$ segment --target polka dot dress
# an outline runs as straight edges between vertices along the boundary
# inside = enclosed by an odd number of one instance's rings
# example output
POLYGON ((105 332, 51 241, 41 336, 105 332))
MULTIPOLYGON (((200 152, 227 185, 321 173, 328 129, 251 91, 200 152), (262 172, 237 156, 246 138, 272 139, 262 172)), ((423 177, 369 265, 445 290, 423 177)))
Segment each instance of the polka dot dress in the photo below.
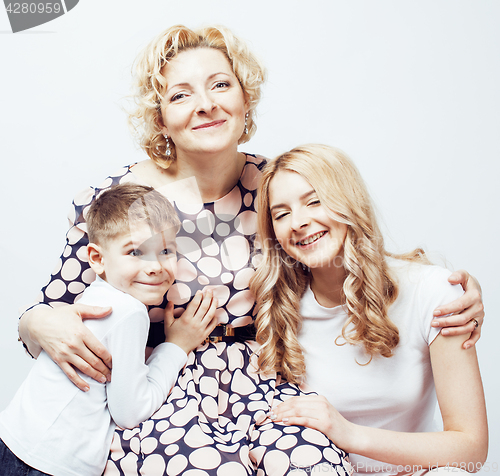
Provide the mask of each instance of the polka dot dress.
MULTIPOLYGON (((254 340, 243 343, 207 343, 189 355, 187 363, 165 403, 151 418, 132 430, 117 429, 104 475, 191 476, 215 476, 308 474, 315 469, 344 475, 352 472, 345 453, 334 445, 321 433, 304 427, 284 426, 272 422, 266 417, 273 404, 295 395, 303 395, 306 391, 287 383, 282 383, 276 374, 264 375, 257 372, 257 345, 254 340)), ((245 326, 253 322, 255 302, 248 288, 258 254, 253 250, 256 228, 255 195, 264 161, 262 157, 247 155, 247 161, 238 184, 225 196, 214 202, 196 205, 173 201, 182 225, 177 237, 178 255, 178 273, 161 306, 150 307, 151 330, 149 344, 154 345, 164 341, 163 326, 163 309, 168 301, 174 301, 176 315, 180 315, 197 290, 210 285, 219 301, 218 320, 233 327, 245 326)), ((49 283, 43 288, 40 302, 55 305, 59 302, 74 303, 85 288, 96 278, 86 260, 87 239, 85 217, 90 204, 100 192, 119 183, 139 182, 129 166, 105 180, 100 187, 87 189, 76 197, 69 218, 71 227, 67 235, 67 244, 49 283)))

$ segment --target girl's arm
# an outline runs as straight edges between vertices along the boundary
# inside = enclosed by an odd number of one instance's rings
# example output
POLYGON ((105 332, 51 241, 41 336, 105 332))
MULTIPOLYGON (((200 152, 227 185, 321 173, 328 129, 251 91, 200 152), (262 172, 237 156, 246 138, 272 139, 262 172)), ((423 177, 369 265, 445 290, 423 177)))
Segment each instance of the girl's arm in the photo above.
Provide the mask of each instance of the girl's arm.
POLYGON ((470 336, 463 344, 464 349, 471 347, 479 340, 481 333, 481 328, 484 318, 484 309, 481 288, 477 280, 465 270, 460 270, 453 273, 448 280, 451 284, 460 284, 465 292, 463 296, 456 300, 446 305, 441 306, 434 310, 434 316, 437 317, 450 314, 449 317, 437 319, 432 322, 432 327, 444 327, 441 334, 448 336, 470 334, 470 336))
POLYGON ((474 347, 467 350, 462 348, 463 337, 458 336, 445 338, 439 334, 430 346, 431 361, 438 399, 443 419, 444 431, 424 433, 406 433, 366 427, 349 422, 323 397, 295 397, 279 405, 274 411, 273 419, 291 424, 307 426, 321 431, 340 447, 349 452, 397 465, 421 466, 425 468, 436 466, 459 466, 470 472, 479 470, 486 459, 488 444, 488 435, 484 395, 476 355, 474 347))

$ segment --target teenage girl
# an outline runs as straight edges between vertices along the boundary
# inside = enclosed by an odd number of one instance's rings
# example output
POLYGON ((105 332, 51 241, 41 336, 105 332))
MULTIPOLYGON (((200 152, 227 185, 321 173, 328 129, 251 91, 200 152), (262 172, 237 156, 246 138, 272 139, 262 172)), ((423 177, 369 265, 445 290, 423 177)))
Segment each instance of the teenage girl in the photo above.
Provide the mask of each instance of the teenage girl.
POLYGON ((268 164, 264 171, 258 194, 258 220, 263 256, 251 285, 260 307, 256 322, 258 342, 262 345, 258 361, 262 371, 277 370, 284 380, 299 384, 305 382, 322 396, 293 397, 282 403, 277 401, 270 415, 272 420, 288 425, 302 425, 321 431, 337 445, 349 452, 355 471, 363 473, 394 474, 450 466, 470 471, 477 471, 486 459, 488 442, 487 424, 483 389, 474 347, 463 349, 463 336, 442 336, 439 328, 430 326, 435 308, 462 295, 461 287, 448 284, 449 270, 430 265, 421 249, 398 257, 386 251, 364 183, 353 163, 339 150, 321 145, 308 145, 291 150, 268 164), (444 430, 436 432, 433 425, 436 397, 441 411, 444 430))

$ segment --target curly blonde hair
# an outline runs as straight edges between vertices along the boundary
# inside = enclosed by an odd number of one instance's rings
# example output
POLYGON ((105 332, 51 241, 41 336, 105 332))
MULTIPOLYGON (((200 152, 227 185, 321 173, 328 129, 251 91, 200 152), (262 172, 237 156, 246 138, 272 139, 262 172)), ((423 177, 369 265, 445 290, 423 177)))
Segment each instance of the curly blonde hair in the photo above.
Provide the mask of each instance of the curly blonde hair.
POLYGON ((246 45, 226 28, 219 26, 213 26, 192 30, 180 24, 167 29, 154 39, 143 51, 136 60, 134 67, 134 107, 129 116, 129 121, 137 136, 141 147, 156 164, 167 169, 176 158, 175 144, 171 143, 171 155, 166 157, 166 140, 162 133, 161 101, 167 85, 162 71, 166 64, 184 50, 199 48, 212 48, 221 51, 227 58, 242 88, 246 102, 249 108, 247 122, 248 133, 243 133, 239 140, 240 144, 248 141, 256 131, 255 110, 261 95, 261 86, 265 79, 265 70, 258 59, 251 53, 246 45))
POLYGON ((419 250, 403 255, 393 255, 385 251, 383 237, 377 223, 373 207, 365 185, 356 167, 342 151, 325 145, 310 144, 295 148, 270 162, 264 170, 257 197, 258 229, 260 243, 262 247, 262 261, 258 266, 250 287, 257 299, 258 314, 256 319, 257 341, 262 345, 259 356, 259 367, 261 371, 277 371, 289 382, 300 383, 305 375, 305 362, 298 338, 302 322, 298 306, 310 280, 310 271, 289 257, 278 243, 274 232, 269 200, 269 188, 271 180, 280 171, 291 171, 299 174, 307 180, 315 190, 322 205, 329 210, 337 221, 346 224, 348 228, 344 244, 343 266, 347 275, 343 285, 343 297, 348 316, 342 330, 342 336, 347 344, 362 344, 370 359, 375 355, 391 357, 393 349, 399 344, 399 330, 388 316, 388 309, 397 297, 398 287, 389 270, 385 257, 390 256, 411 261, 427 262, 423 251, 419 250))

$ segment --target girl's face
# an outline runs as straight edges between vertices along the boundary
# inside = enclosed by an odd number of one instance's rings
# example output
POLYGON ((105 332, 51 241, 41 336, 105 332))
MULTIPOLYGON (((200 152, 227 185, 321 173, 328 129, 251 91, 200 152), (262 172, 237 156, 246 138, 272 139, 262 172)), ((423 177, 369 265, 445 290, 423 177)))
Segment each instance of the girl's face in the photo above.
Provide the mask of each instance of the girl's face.
POLYGON ((298 173, 287 171, 280 171, 271 179, 269 186, 269 203, 273 226, 276 237, 281 246, 288 255, 312 269, 334 266, 338 267, 343 264, 335 258, 342 256, 344 243, 347 231, 347 225, 334 220, 331 214, 321 203, 313 187, 298 173))
POLYGON ((178 157, 183 154, 203 154, 218 153, 237 148, 238 141, 244 131, 245 115, 248 110, 241 86, 228 60, 222 52, 211 48, 198 48, 181 52, 165 66, 163 74, 167 82, 167 86, 161 105, 162 118, 164 126, 162 132, 170 137, 175 144, 178 157))

